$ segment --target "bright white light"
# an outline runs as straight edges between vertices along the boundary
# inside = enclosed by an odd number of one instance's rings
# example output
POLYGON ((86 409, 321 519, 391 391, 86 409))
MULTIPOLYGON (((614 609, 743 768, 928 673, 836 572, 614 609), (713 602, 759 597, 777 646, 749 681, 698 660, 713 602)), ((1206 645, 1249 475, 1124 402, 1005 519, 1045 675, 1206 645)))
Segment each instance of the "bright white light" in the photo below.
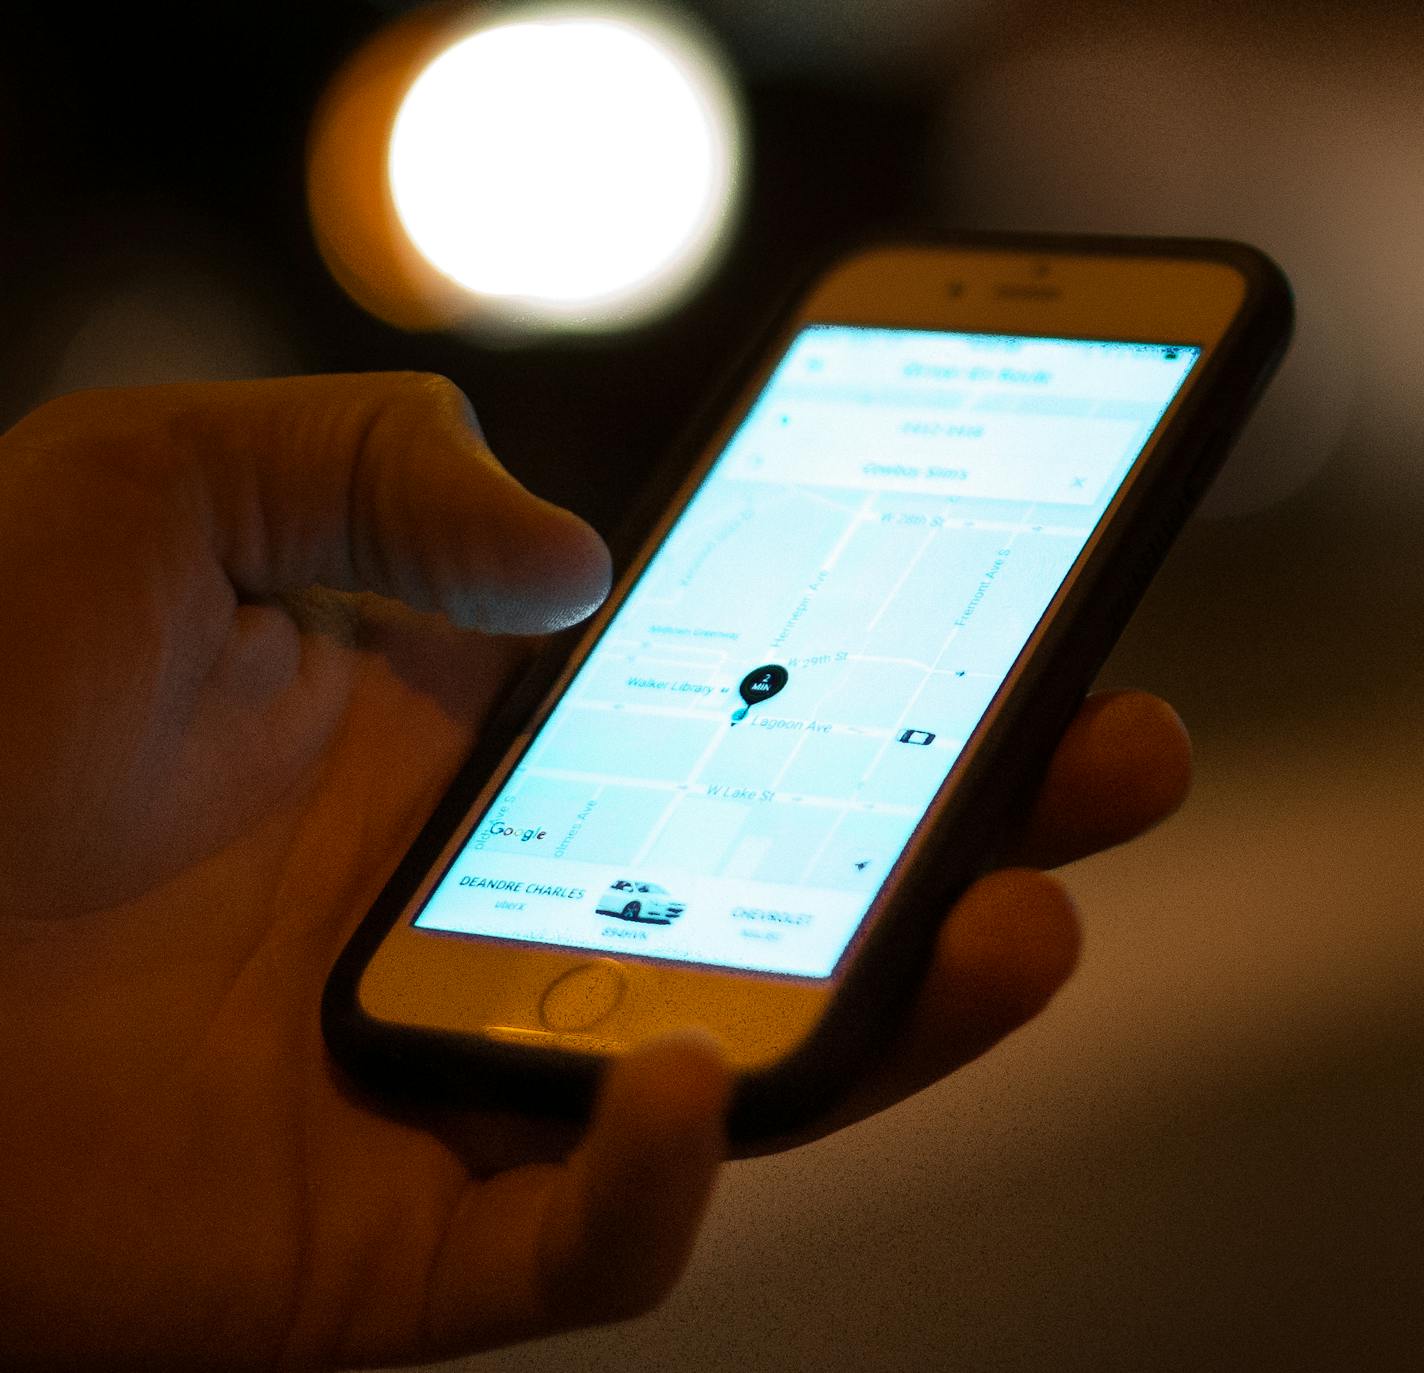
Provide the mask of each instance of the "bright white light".
POLYGON ((733 97, 712 62, 687 36, 639 17, 545 9, 474 32, 439 55, 413 83, 394 122, 388 163, 396 212, 413 244, 436 269, 509 316, 595 325, 636 320, 670 304, 691 287, 716 248, 735 199, 740 138, 733 97))

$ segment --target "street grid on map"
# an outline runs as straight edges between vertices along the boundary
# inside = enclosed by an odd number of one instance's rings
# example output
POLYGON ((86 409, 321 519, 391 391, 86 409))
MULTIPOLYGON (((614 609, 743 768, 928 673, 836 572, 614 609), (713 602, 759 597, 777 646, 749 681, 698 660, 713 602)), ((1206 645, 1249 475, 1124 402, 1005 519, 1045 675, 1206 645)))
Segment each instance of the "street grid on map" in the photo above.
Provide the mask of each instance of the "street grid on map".
POLYGON ((676 867, 704 873, 857 888, 879 878, 891 846, 929 801, 1031 626, 985 608, 1025 603, 1018 584, 1055 584, 1081 545, 1081 529, 1038 522, 1033 505, 995 503, 994 518, 969 517, 946 499, 797 487, 770 492, 764 485, 727 482, 689 511, 679 557, 669 557, 638 587, 515 778, 497 820, 571 815, 552 850, 554 856, 628 863, 631 871, 676 867), (786 689, 733 725, 738 683, 751 668, 772 662, 788 669, 786 689), (791 603, 766 597, 767 559, 774 560, 776 583, 800 587, 791 603), (899 742, 911 728, 936 736, 929 747, 899 742), (847 796, 845 778, 862 779, 847 796))

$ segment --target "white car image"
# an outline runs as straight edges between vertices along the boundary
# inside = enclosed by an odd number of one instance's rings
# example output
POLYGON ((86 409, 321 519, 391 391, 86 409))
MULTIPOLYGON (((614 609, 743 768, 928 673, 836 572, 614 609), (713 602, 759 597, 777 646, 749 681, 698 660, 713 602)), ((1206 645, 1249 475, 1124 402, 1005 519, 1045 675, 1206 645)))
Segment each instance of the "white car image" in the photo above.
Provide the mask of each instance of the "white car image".
POLYGON ((644 923, 671 924, 684 913, 685 903, 671 899, 666 890, 656 884, 625 879, 614 880, 595 906, 596 914, 644 923))

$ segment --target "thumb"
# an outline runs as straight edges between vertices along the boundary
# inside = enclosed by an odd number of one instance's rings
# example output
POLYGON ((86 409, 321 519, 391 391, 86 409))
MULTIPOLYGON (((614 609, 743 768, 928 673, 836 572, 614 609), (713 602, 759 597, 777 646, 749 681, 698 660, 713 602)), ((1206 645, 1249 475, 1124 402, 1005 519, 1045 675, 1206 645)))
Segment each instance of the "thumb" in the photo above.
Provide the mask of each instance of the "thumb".
POLYGON ((50 404, 21 424, 41 426, 47 446, 101 454, 107 478, 129 478, 202 517, 214 553, 240 599, 257 599, 318 584, 340 590, 371 591, 399 599, 417 609, 443 611, 455 624, 494 632, 535 633, 562 628, 587 616, 607 594, 609 558, 599 537, 577 517, 532 495, 499 465, 484 442, 467 399, 451 382, 433 375, 392 373, 318 377, 81 393, 50 404))
POLYGON ((589 1133, 548 1202, 540 1239, 544 1291, 556 1327, 620 1319, 647 1312, 667 1295, 686 1265, 726 1150, 724 1122, 732 1083, 716 1043, 703 1031, 691 1030, 668 1034, 646 1044, 609 1071, 589 1133))
POLYGON ((470 1181, 457 1198, 423 1296, 424 1323, 418 1342, 392 1350, 399 1358, 440 1359, 574 1328, 624 1319, 647 1311, 667 1295, 686 1265, 727 1148, 723 1124, 732 1083, 718 1047, 704 1031, 678 1031, 639 1047, 608 1070, 587 1135, 566 1164, 520 1167, 485 1181, 470 1181))

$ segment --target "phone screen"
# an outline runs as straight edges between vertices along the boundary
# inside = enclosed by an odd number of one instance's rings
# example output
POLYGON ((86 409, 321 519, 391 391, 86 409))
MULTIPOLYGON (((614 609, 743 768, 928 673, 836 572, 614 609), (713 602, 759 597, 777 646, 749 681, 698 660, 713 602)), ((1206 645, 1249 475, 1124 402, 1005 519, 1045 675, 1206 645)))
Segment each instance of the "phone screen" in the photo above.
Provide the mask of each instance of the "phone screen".
POLYGON ((1131 467, 1201 354, 1187 345, 815 325, 798 333, 708 474, 414 920, 417 928, 817 979, 831 975, 883 882, 1131 467))

